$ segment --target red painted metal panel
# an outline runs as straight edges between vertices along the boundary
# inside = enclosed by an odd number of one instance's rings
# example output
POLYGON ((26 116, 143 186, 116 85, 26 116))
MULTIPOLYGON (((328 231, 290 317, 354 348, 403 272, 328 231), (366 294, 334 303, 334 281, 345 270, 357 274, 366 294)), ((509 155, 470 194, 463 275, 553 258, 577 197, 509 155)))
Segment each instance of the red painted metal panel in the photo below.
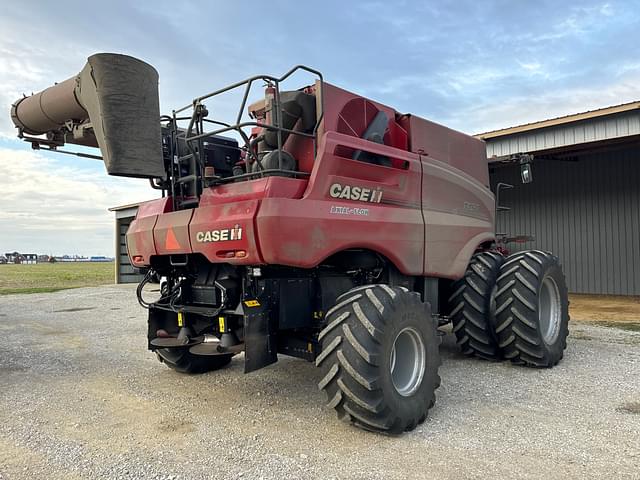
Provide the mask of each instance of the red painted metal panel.
POLYGON ((157 254, 154 241, 153 232, 158 216, 159 215, 171 211, 172 203, 170 197, 166 197, 141 203, 138 207, 136 217, 130 225, 125 237, 127 245, 127 249, 132 265, 137 267, 141 267, 149 265, 150 257, 157 254))
POLYGON ((136 218, 141 218, 154 215, 157 215, 169 212, 172 210, 172 197, 164 197, 162 198, 144 202, 139 205, 137 211, 136 218))
POLYGON ((139 267, 149 265, 150 257, 157 254, 153 237, 153 229, 157 221, 158 215, 151 215, 140 218, 136 218, 130 225, 125 238, 128 252, 132 265, 139 267))
POLYGON ((307 267, 313 267, 332 254, 350 248, 368 248, 386 256, 405 274, 421 275, 423 268, 424 224, 420 208, 421 190, 421 164, 417 155, 397 149, 330 131, 324 136, 307 190, 302 200, 270 199, 263 200, 255 222, 265 263, 307 267), (370 164, 338 156, 334 152, 343 148, 364 150, 376 154, 401 159, 408 168, 402 169, 370 164), (332 185, 342 186, 357 187, 381 193, 380 202, 331 197, 332 185))
POLYGON ((184 254, 192 252, 189 236, 189 224, 194 210, 183 210, 159 215, 153 231, 153 236, 157 254, 161 255, 172 254, 184 254))
POLYGON ((294 198, 301 198, 305 190, 307 184, 307 180, 272 176, 270 177, 229 184, 220 185, 213 188, 205 189, 200 200, 200 207, 254 199, 273 197, 294 198))
POLYGON ((409 134, 409 149, 413 152, 423 154, 463 171, 474 177, 485 186, 489 186, 488 165, 486 154, 486 148, 484 142, 468 135, 413 115, 405 115, 400 118, 399 122, 409 134))
POLYGON ((189 228, 189 234, 194 253, 202 253, 209 261, 217 263, 223 262, 248 265, 263 263, 257 242, 257 238, 254 226, 254 219, 259 204, 259 200, 248 200, 230 203, 200 207, 194 211, 189 228), (239 257, 238 252, 245 252, 239 257), (234 256, 230 256, 233 252, 234 256))
POLYGON ((425 224, 425 275, 457 279, 463 275, 471 256, 480 244, 494 239, 494 195, 473 177, 462 171, 430 157, 422 157, 423 171, 423 184, 422 195, 425 224))
POLYGON ((422 274, 423 244, 422 237, 424 228, 420 210, 379 204, 361 205, 327 198, 302 201, 283 199, 268 199, 263 201, 256 221, 261 249, 265 263, 295 266, 306 268, 314 267, 332 254, 350 248, 364 248, 379 252, 391 260, 403 273, 417 275, 422 274), (355 209, 366 210, 367 215, 347 213, 355 209))

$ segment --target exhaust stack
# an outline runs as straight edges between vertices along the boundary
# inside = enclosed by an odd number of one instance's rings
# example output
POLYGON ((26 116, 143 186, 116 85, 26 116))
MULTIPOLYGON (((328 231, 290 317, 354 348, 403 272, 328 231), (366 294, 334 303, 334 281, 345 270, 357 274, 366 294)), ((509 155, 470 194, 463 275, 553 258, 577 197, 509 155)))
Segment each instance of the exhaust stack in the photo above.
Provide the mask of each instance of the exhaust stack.
POLYGON ((132 57, 118 54, 100 53, 91 56, 79 74, 33 95, 15 101, 11 109, 11 116, 20 136, 37 148, 43 145, 53 150, 67 143, 100 148, 107 172, 111 175, 150 178, 160 178, 165 176, 162 151, 157 72, 151 65, 132 57), (25 135, 46 135, 45 139, 25 135))

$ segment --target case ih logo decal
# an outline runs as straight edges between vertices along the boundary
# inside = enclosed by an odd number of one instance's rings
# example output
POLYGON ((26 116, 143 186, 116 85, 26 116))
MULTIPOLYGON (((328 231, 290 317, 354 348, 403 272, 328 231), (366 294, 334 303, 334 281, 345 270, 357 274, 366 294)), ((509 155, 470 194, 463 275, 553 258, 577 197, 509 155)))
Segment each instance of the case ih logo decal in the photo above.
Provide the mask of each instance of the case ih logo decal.
POLYGON ((382 199, 383 191, 380 189, 373 189, 355 186, 346 185, 342 185, 338 183, 333 183, 330 188, 329 193, 331 197, 341 199, 354 200, 363 202, 380 203, 382 199))
POLYGON ((236 224, 233 228, 224 229, 207 231, 198 231, 196 234, 196 241, 201 243, 225 241, 238 240, 242 240, 242 229, 243 228, 236 224))

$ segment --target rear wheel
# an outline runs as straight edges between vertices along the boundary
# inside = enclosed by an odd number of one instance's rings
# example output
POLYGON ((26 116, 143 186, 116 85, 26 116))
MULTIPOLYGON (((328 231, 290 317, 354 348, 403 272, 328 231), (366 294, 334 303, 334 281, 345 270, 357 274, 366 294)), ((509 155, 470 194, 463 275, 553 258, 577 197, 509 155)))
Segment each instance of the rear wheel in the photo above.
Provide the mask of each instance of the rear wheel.
POLYGON ((497 331, 501 348, 503 348, 505 357, 516 363, 539 367, 550 367, 555 365, 562 359, 568 333, 568 295, 564 276, 557 257, 549 253, 540 251, 525 251, 512 254, 503 265, 497 282, 496 305, 497 331))
POLYGON ((428 410, 435 404, 435 391, 440 382, 438 372, 440 361, 438 349, 439 339, 429 306, 422 303, 418 295, 400 288, 383 285, 371 285, 353 289, 339 297, 335 306, 327 312, 327 325, 319 335, 322 349, 315 362, 323 374, 318 387, 326 392, 330 407, 336 409, 338 416, 368 430, 397 434, 413 429, 426 418, 428 410))
POLYGON ((496 280, 499 274, 501 265, 505 262, 501 253, 488 251, 476 254, 472 257, 463 278, 455 282, 452 287, 452 293, 448 299, 450 316, 457 342, 463 354, 470 356, 474 355, 489 360, 500 360, 502 355, 495 329, 495 302, 496 280))
POLYGON ((184 348, 161 348, 156 350, 157 355, 159 360, 164 363, 170 368, 180 373, 195 374, 204 373, 222 368, 230 363, 233 355, 226 355, 204 356, 191 354, 188 350, 188 346, 184 348))

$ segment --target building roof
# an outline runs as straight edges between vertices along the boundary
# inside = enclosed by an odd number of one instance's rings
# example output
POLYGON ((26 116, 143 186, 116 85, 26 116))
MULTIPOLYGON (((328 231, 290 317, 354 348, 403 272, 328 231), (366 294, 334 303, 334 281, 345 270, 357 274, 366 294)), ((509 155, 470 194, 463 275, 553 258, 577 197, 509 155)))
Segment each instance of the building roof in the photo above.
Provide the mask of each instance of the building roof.
POLYGON ((635 110, 640 110, 640 101, 626 103, 583 112, 530 123, 524 124, 503 129, 477 134, 474 137, 485 140, 543 128, 556 126, 579 121, 635 110))
POLYGON ((115 212, 130 209, 139 207, 142 202, 137 202, 139 203, 133 203, 119 206, 111 207, 107 210, 115 212))

